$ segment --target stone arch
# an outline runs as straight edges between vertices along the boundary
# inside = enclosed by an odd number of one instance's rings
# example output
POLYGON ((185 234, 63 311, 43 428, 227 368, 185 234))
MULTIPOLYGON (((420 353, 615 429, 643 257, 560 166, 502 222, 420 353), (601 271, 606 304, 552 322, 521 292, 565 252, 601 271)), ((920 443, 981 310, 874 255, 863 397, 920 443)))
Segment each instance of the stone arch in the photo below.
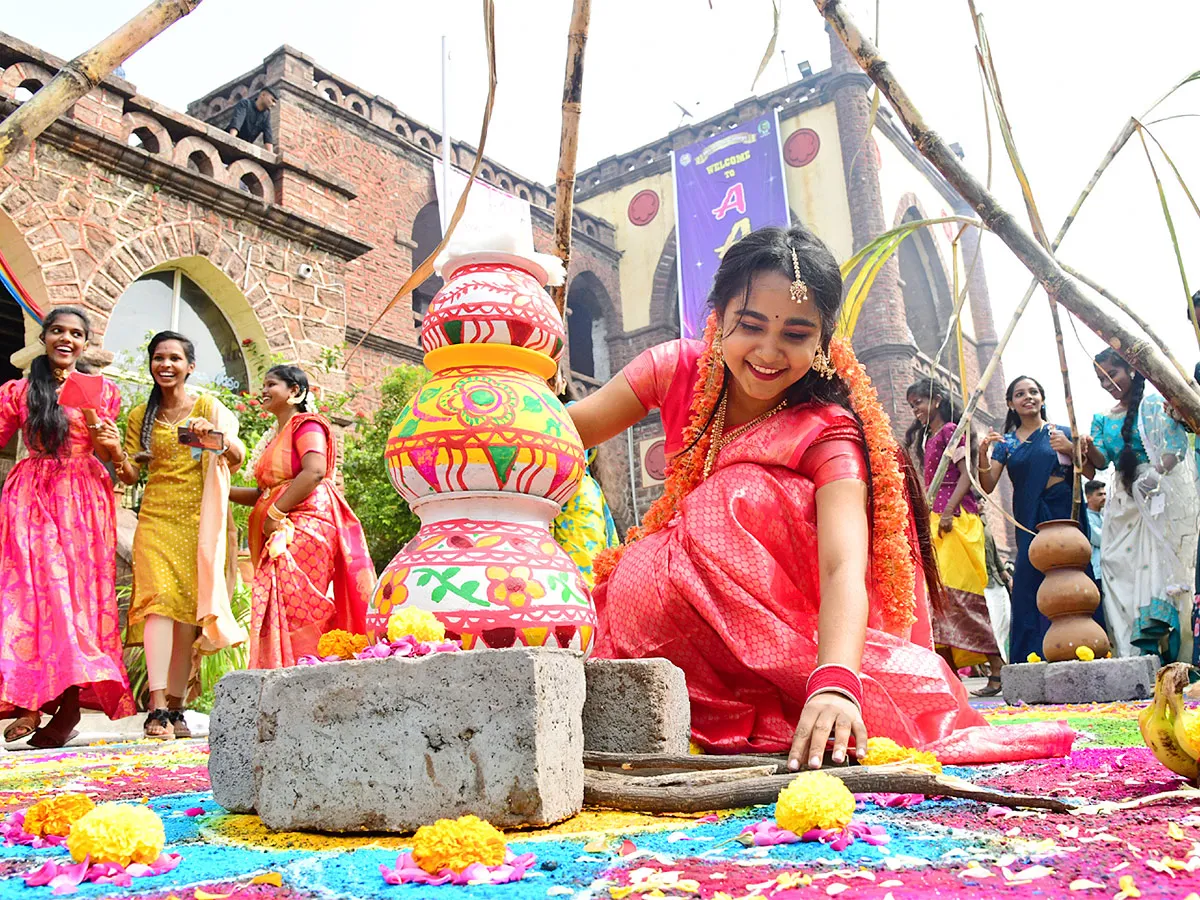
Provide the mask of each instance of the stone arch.
POLYGON ((339 86, 334 82, 328 79, 323 79, 318 81, 315 87, 316 92, 331 101, 339 105, 342 105, 343 94, 339 86))
POLYGON ((479 177, 486 182, 494 185, 496 182, 496 176, 491 166, 486 163, 484 163, 480 166, 479 177))
POLYGON ((15 99, 16 90, 22 87, 34 93, 50 81, 53 77, 53 73, 38 64, 27 61, 22 61, 5 68, 0 79, 0 92, 11 98, 15 99))
POLYGON ((398 117, 393 124, 393 131, 406 140, 413 142, 413 133, 407 121, 398 117))
POLYGON ((516 186, 516 195, 522 200, 528 202, 532 202, 532 197, 531 193, 526 185, 519 183, 516 186))
POLYGON ((649 319, 651 323, 669 323, 678 331, 679 318, 678 301, 677 249, 675 228, 672 228, 663 245, 652 282, 649 319))
POLYGON ((150 115, 137 111, 126 113, 122 118, 122 139, 129 144, 135 138, 146 152, 169 159, 173 159, 174 143, 162 123, 150 115))
POLYGON ((210 100, 208 107, 208 116, 211 117, 225 109, 227 107, 227 103, 225 99, 220 97, 215 97, 210 100))
POLYGON ((612 375, 607 339, 619 327, 611 299, 602 281, 591 270, 583 270, 573 275, 568 283, 567 314, 568 350, 571 372, 604 384, 612 375))
POLYGON ((175 164, 186 167, 194 171, 223 183, 226 182, 226 169, 215 147, 209 141, 194 135, 189 135, 178 142, 174 148, 172 160, 175 164))
MULTIPOLYGON (((412 251, 412 263, 413 269, 435 249, 441 238, 441 228, 439 208, 436 199, 425 204, 414 217, 410 239, 415 246, 412 251)), ((430 303, 444 282, 435 272, 412 292, 411 299, 415 326, 419 328, 430 303)))
POLYGON ((370 118, 371 110, 369 102, 359 94, 351 92, 345 95, 343 99, 342 105, 349 110, 366 118, 370 118))
MULTIPOLYGON (((945 330, 952 316, 953 302, 951 282, 936 242, 925 227, 916 231, 900 245, 898 253, 906 320, 909 329, 919 349, 928 356, 934 357, 941 345, 945 330)), ((916 194, 907 193, 900 200, 894 222, 899 225, 907 221, 916 221, 927 217, 916 194)), ((957 348, 951 342, 945 364, 953 371, 957 371, 957 348)))
POLYGON ((418 129, 413 132, 413 138, 414 142, 431 153, 436 151, 436 143, 428 131, 422 129, 418 129))
POLYGON ((230 185, 238 188, 260 199, 265 204, 269 205, 275 203, 275 190, 273 181, 265 169, 257 161, 246 158, 236 160, 230 164, 227 170, 227 180, 230 185))
POLYGON ((265 85, 265 75, 262 73, 258 73, 252 80, 249 87, 250 95, 256 95, 265 85))

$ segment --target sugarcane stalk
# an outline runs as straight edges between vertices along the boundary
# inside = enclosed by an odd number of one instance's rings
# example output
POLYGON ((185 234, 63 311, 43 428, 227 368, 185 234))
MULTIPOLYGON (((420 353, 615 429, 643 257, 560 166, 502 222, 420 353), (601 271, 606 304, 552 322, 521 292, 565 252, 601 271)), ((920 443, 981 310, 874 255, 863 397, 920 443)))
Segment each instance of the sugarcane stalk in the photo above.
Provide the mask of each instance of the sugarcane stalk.
POLYGON ((202 0, 156 0, 99 43, 67 63, 53 78, 0 124, 0 167, 4 166, 10 158, 33 141, 60 116, 66 113, 76 101, 94 88, 121 63, 176 21, 193 11, 202 0))
MULTIPOLYGON (((563 89, 559 163, 557 172, 554 232, 555 252, 562 260, 565 272, 569 267, 571 248, 573 203, 585 52, 590 16, 590 0, 574 0, 568 38, 568 48, 563 89)), ((550 293, 561 315, 566 316, 567 280, 564 276, 563 284, 551 288, 550 293)))

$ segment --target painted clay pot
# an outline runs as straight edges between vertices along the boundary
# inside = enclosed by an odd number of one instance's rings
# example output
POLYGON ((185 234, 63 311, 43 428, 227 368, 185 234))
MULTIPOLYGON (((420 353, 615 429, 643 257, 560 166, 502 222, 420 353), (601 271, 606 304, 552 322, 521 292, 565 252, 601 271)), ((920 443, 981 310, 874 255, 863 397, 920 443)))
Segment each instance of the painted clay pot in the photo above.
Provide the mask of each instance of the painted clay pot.
POLYGON ((1091 558, 1091 544, 1076 522, 1069 520, 1055 520, 1041 523, 1029 549, 1030 564, 1046 575, 1037 595, 1038 610, 1052 621, 1043 642, 1043 658, 1048 662, 1076 660, 1078 647, 1089 647, 1096 658, 1103 658, 1110 652, 1110 645, 1106 634, 1092 616, 1100 602, 1100 592, 1086 570, 1091 558))
POLYGON ((546 273, 531 261, 505 253, 473 253, 450 262, 445 270, 450 276, 429 307, 421 332, 426 365, 435 374, 396 420, 385 450, 390 480, 423 523, 416 536, 390 563, 377 583, 367 617, 369 637, 384 633, 389 615, 404 604, 430 610, 465 648, 547 646, 590 651, 596 620, 592 597, 575 564, 550 536, 549 524, 576 491, 586 466, 582 444, 567 412, 545 383, 554 375, 565 338, 561 318, 543 287, 546 273))

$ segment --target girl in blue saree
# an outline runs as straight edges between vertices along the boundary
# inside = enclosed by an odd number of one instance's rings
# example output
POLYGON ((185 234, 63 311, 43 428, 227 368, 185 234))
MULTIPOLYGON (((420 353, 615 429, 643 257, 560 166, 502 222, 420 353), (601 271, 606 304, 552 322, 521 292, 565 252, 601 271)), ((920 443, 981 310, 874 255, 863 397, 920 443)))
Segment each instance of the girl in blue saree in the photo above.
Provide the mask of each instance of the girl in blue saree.
MULTIPOLYGON (((1008 385, 1006 396, 1009 409, 1002 433, 992 432, 982 441, 979 451, 979 478, 981 487, 990 494, 1006 467, 1013 486, 1013 515, 1023 528, 1017 530, 1018 553, 1011 594, 1012 616, 1010 639, 1010 662, 1024 662, 1032 652, 1041 655, 1044 637, 1050 622, 1037 608, 1037 593, 1044 577, 1029 561, 1028 550, 1039 523, 1071 518, 1073 469, 1070 458, 1073 449, 1071 429, 1047 423, 1043 389, 1035 379, 1021 376, 1008 385)), ((1085 535, 1090 534, 1085 513, 1081 505, 1080 525, 1085 535)), ((1102 622, 1102 613, 1098 607, 1096 619, 1102 622)))

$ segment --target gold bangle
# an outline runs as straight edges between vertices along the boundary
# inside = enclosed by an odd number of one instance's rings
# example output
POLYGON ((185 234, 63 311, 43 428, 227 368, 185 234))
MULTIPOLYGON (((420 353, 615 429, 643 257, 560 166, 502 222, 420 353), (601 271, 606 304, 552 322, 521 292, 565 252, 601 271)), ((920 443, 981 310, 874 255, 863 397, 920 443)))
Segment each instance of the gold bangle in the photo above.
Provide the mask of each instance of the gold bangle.
POLYGON ((274 502, 267 508, 267 516, 271 519, 277 522, 281 522, 286 519, 287 515, 286 513, 278 509, 274 502))

